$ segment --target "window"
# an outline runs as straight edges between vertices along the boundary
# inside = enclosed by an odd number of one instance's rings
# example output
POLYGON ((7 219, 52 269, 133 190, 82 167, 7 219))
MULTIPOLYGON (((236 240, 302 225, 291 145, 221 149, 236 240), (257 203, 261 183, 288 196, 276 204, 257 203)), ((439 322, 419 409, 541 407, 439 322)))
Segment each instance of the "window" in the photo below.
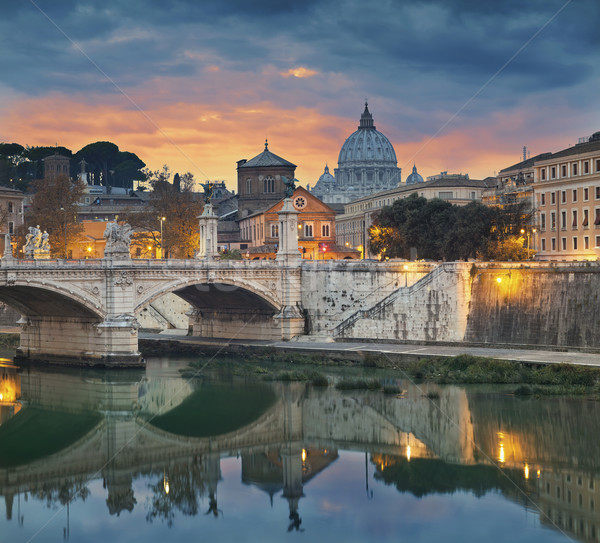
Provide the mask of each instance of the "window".
POLYGON ((584 209, 583 212, 583 217, 582 226, 586 228, 588 227, 589 221, 589 211, 588 209, 584 209))
POLYGON ((584 188, 583 191, 583 199, 584 201, 588 201, 589 199, 589 188, 584 188))
POLYGON ((561 203, 566 203, 566 191, 564 190, 562 191, 561 192, 561 203))
POLYGON ((584 248, 585 250, 589 250, 589 236, 584 236, 584 248))
POLYGON ((562 165, 561 168, 561 176, 563 177, 567 177, 567 165, 562 165))
POLYGON ((551 195, 551 203, 553 206, 556 202, 556 197, 555 192, 552 192, 551 195))
POLYGON ((11 235, 15 234, 14 233, 14 223, 13 221, 9 221, 8 224, 8 233, 11 235))
POLYGON ((441 199, 446 199, 444 200, 452 199, 453 197, 453 192, 451 191, 440 191, 438 197, 441 199))
POLYGON ((8 211, 9 213, 13 213, 14 211, 14 207, 13 202, 8 202, 8 211))
POLYGON ((572 245, 573 251, 577 251, 578 249, 578 239, 577 237, 573 237, 572 241, 573 243, 573 247, 572 245))
POLYGON ((544 206, 546 202, 545 193, 542 193, 540 196, 540 205, 544 206))
POLYGON ((596 236, 595 241, 595 247, 600 247, 600 236, 596 236))
POLYGON ((566 229, 567 224, 567 220, 566 211, 562 211, 561 214, 561 229, 566 229))
POLYGON ((313 237, 313 223, 304 223, 304 237, 313 237))
POLYGON ((541 240, 541 247, 542 251, 545 251, 546 249, 546 240, 547 239, 543 238, 541 240))
POLYGON ((556 214, 555 212, 551 212, 550 219, 551 217, 550 224, 551 222, 550 226, 552 230, 555 230, 556 228, 556 214))
POLYGON ((271 237, 274 238, 278 238, 278 227, 279 225, 275 223, 272 223, 271 226, 271 237))
POLYGON ((585 174, 589 174, 589 161, 585 161, 583 164, 583 173, 585 174))
POLYGON ((330 235, 330 225, 328 224, 322 224, 322 237, 329 237, 330 235))
POLYGON ((572 210, 572 227, 573 229, 577 229, 578 228, 577 215, 577 210, 572 210))
POLYGON ((252 192, 252 179, 248 178, 246 181, 246 192, 247 194, 251 194, 252 192))
POLYGON ((595 197, 597 200, 600 199, 600 187, 595 187, 595 197))
POLYGON ((594 224, 595 226, 599 226, 600 224, 600 208, 596 208, 595 213, 595 219, 594 224))
POLYGON ((540 226, 541 230, 546 230, 546 215, 545 213, 541 213, 540 216, 540 226))
POLYGON ((263 183, 264 193, 274 193, 275 191, 275 180, 272 176, 268 176, 263 179, 263 183))
POLYGON ((561 247, 563 251, 566 251, 567 249, 567 238, 563 237, 561 239, 561 247))
POLYGON ((596 167, 595 168, 596 172, 600 172, 600 159, 596 159, 595 163, 596 167))
POLYGON ((572 163, 572 175, 574 176, 578 175, 578 163, 572 163))
POLYGON ((541 180, 546 180, 546 171, 543 167, 540 171, 540 176, 541 180))
POLYGON ((555 238, 551 238, 551 250, 554 251, 556 250, 556 240, 555 238))
POLYGON ((551 173, 550 175, 551 179, 555 179, 556 177, 556 168, 557 167, 553 166, 550 171, 551 173))
POLYGON ((471 200, 475 200, 476 198, 476 193, 475 191, 471 191, 471 200))
POLYGON ((572 192, 572 201, 573 203, 577 202, 577 189, 573 189, 572 192))

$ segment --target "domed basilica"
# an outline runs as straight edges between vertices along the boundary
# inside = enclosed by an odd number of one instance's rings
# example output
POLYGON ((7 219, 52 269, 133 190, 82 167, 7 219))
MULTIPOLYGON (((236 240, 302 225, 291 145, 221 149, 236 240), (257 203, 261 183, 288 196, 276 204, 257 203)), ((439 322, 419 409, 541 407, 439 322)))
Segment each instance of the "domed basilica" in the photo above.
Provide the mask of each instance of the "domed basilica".
POLYGON ((367 102, 361 116, 360 123, 357 130, 346 139, 340 151, 338 159, 338 166, 334 171, 334 176, 330 175, 328 165, 311 192, 325 203, 347 203, 363 196, 397 187, 401 181, 401 169, 397 167, 397 161, 394 149, 388 138, 376 129, 367 102))

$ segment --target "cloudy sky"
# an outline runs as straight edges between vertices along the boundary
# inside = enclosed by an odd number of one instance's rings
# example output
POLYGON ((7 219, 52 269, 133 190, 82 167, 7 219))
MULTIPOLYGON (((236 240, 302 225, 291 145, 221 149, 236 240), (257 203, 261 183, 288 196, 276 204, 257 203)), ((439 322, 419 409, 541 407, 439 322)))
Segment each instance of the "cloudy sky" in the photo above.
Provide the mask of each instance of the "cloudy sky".
POLYGON ((235 188, 236 160, 252 158, 263 150, 266 137, 272 151, 298 165, 297 176, 303 184, 315 182, 326 164, 334 168, 342 142, 356 129, 366 98, 376 126, 393 142, 404 179, 415 162, 424 177, 445 170, 481 178, 519 161, 524 144, 532 155, 564 148, 600 129, 600 1, 594 0, 305 0, 0 0, 0 71, 0 141, 33 145, 64 145, 75 152, 90 142, 106 140, 136 154, 154 170, 167 163, 173 171, 193 173, 198 181, 224 179, 235 188))

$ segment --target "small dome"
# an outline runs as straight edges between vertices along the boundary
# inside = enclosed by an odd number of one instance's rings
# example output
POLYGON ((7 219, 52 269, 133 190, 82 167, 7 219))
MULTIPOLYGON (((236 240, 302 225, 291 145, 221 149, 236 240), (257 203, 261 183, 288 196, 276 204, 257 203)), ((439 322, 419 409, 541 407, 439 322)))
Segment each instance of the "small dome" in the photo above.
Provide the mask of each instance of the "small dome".
POLYGON ((406 184, 411 184, 420 183, 424 182, 423 178, 419 173, 418 175, 416 165, 414 165, 412 171, 412 173, 408 176, 406 180, 406 184))
POLYGON ((321 183, 324 184, 331 183, 335 183, 335 178, 329 171, 328 165, 326 165, 324 171, 324 172, 319 178, 317 182, 317 184, 321 183))

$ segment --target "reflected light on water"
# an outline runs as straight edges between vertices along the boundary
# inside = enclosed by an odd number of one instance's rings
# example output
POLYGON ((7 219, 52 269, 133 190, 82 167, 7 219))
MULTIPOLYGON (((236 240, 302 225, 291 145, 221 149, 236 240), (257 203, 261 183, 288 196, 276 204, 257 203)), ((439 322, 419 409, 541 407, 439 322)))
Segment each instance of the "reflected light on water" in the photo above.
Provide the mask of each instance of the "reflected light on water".
POLYGON ((524 467, 524 477, 525 479, 529 479, 529 468, 528 464, 525 464, 524 467))
POLYGON ((409 462, 410 462, 411 456, 411 449, 410 445, 407 445, 406 450, 406 457, 409 462))

